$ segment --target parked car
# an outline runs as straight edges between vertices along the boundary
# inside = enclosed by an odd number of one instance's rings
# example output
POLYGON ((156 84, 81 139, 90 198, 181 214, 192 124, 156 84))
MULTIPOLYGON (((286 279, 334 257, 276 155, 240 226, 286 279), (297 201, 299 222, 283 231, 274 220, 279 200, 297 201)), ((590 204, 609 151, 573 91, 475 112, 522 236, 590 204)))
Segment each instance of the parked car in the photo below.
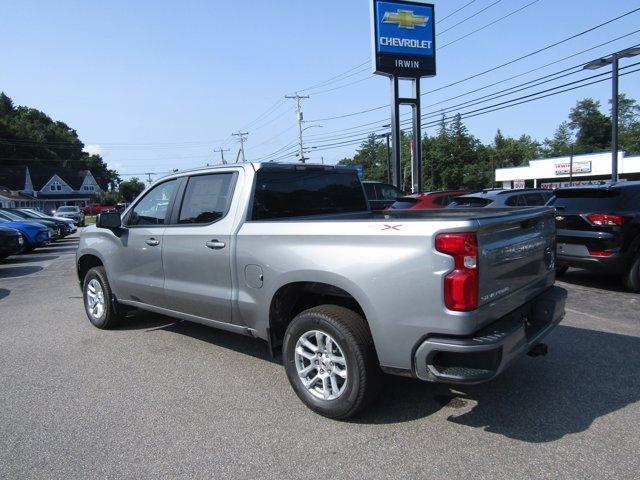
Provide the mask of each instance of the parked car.
POLYGON ((444 210, 371 212, 356 171, 326 166, 246 163, 176 173, 155 182, 124 214, 104 213, 81 234, 75 261, 88 319, 97 328, 110 328, 122 319, 127 308, 139 308, 266 340, 272 351, 281 347, 286 374, 296 394, 310 408, 326 416, 343 419, 354 415, 376 396, 384 372, 437 382, 478 383, 492 379, 522 354, 545 354, 543 340, 563 317, 566 291, 554 286, 555 222, 552 208, 536 208, 497 212, 478 208, 467 212, 444 210))
POLYGON ((459 196, 470 193, 465 191, 434 191, 420 194, 409 195, 398 198, 389 208, 392 209, 432 209, 443 208, 450 204, 453 199, 459 196))
POLYGON ((640 180, 594 186, 563 188, 555 191, 555 195, 548 203, 556 209, 557 243, 557 259, 558 273, 562 274, 570 267, 582 268, 597 272, 619 274, 629 289, 640 292, 640 180))
POLYGON ((21 233, 17 229, 3 226, 0 225, 0 261, 11 255, 14 255, 20 253, 24 247, 24 239, 21 233))
POLYGON ((45 215, 38 212, 33 212, 28 209, 5 209, 0 211, 11 214, 17 219, 31 221, 36 221, 46 225, 54 229, 55 233, 51 239, 55 240, 66 237, 77 229, 71 220, 65 220, 45 215))
POLYGON ((492 208, 544 206, 553 194, 553 190, 541 189, 487 189, 454 198, 448 206, 450 208, 486 207, 492 208))
POLYGON ((391 184, 373 181, 364 181, 362 184, 364 188, 367 199, 372 210, 383 210, 393 204, 398 198, 406 195, 406 193, 391 184))
POLYGON ((58 239, 62 238, 62 234, 61 227, 54 222, 49 220, 39 219, 34 219, 21 216, 7 210, 1 209, 0 212, 0 218, 7 221, 11 221, 25 223, 31 223, 41 225, 47 228, 49 232, 49 241, 54 241, 58 239))
POLYGON ((51 236, 51 228, 35 222, 32 223, 28 222, 6 220, 4 217, 0 216, 0 226, 5 227, 12 228, 20 232, 23 238, 24 247, 23 251, 29 252, 34 250, 36 248, 44 246, 50 242, 51 236))
POLYGON ((55 217, 63 218, 72 220, 76 226, 80 226, 81 227, 85 226, 85 216, 78 206, 62 206, 53 212, 55 217))
POLYGON ((82 213, 85 215, 96 215, 104 212, 108 212, 117 211, 117 205, 93 204, 91 204, 81 208, 82 213))
POLYGON ((76 232, 77 228, 75 223, 73 220, 65 218, 52 216, 46 214, 38 210, 29 208, 20 208, 12 210, 14 213, 18 213, 18 211, 27 215, 28 218, 39 219, 43 219, 50 220, 55 222, 62 227, 63 231, 63 237, 76 232))

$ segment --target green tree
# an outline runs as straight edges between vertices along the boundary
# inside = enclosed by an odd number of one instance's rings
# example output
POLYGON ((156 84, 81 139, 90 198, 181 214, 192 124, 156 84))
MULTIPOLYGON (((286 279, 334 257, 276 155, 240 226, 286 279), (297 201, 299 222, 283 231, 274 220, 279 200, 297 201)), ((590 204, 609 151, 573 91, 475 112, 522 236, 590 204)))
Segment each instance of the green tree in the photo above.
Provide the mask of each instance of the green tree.
POLYGON ((570 127, 567 121, 561 123, 551 139, 544 139, 544 154, 551 157, 556 156, 562 156, 568 154, 573 140, 570 127))
POLYGON ((578 101, 575 107, 571 109, 569 116, 569 126, 575 134, 575 148, 577 153, 587 153, 595 151, 607 149, 610 145, 611 135, 611 121, 609 117, 600 112, 600 102, 589 98, 578 101))
POLYGON ((90 170, 95 178, 103 188, 119 180, 117 172, 108 168, 102 158, 98 155, 91 155, 83 151, 84 145, 80 140, 76 131, 63 122, 55 121, 43 112, 36 109, 22 106, 15 107, 12 100, 2 91, 0 97, 0 165, 25 166, 36 169, 40 166, 50 166, 82 170, 90 170))
POLYGON ((631 154, 636 154, 640 153, 640 108, 635 99, 629 98, 624 93, 619 95, 619 143, 621 148, 627 151, 631 154))
POLYGON ((145 188, 145 184, 136 177, 134 177, 129 180, 121 182, 118 189, 119 192, 125 202, 132 202, 145 188))

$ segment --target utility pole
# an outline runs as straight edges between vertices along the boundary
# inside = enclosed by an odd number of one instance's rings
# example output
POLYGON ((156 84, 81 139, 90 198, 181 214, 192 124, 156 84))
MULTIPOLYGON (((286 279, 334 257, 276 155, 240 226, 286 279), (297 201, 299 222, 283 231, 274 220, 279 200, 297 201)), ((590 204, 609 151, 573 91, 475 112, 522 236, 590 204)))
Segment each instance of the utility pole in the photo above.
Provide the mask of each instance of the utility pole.
POLYGON ((153 172, 150 173, 148 172, 143 174, 148 176, 147 182, 150 184, 153 182, 151 175, 155 175, 154 174, 153 172))
POLYGON ((232 133, 233 136, 239 136, 240 146, 241 144, 240 151, 242 159, 242 162, 246 162, 245 154, 244 149, 244 145, 245 137, 250 133, 246 132, 239 131, 236 133, 232 133))
POLYGON ((612 71, 612 118, 611 159, 612 166, 611 171, 611 181, 616 183, 619 179, 618 164, 618 119, 619 101, 618 94, 619 72, 619 59, 628 58, 640 55, 640 47, 636 46, 613 53, 609 57, 600 58, 590 62, 583 66, 584 69, 595 70, 607 65, 611 65, 612 71))
POLYGON ((573 168, 574 148, 574 144, 572 143, 570 147, 570 162, 569 175, 569 179, 570 187, 573 186, 573 168))
POLYGON ((221 147, 219 148, 221 149, 214 149, 214 153, 220 152, 221 156, 221 161, 223 165, 227 163, 224 157, 224 152, 227 151, 227 152, 231 150, 229 149, 225 149, 221 147))
POLYGON ((308 96, 301 96, 297 94, 294 96, 285 96, 286 99, 294 99, 296 102, 296 113, 298 122, 299 138, 299 151, 300 161, 304 164, 306 159, 304 155, 303 142, 302 132, 303 114, 301 108, 301 104, 299 100, 311 98, 308 96))

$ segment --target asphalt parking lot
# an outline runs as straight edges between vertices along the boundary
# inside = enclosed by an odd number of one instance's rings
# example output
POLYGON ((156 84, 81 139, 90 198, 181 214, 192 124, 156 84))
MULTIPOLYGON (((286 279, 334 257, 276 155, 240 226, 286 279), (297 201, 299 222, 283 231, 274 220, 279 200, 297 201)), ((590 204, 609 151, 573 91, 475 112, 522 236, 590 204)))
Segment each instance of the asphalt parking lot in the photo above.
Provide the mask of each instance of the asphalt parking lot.
POLYGON ((625 292, 616 280, 571 269, 559 284, 570 290, 565 321, 548 340, 549 356, 522 359, 493 383, 456 389, 399 378, 389 378, 379 401, 365 415, 345 424, 310 413, 295 397, 277 360, 270 360, 263 342, 147 313, 135 313, 127 324, 115 331, 97 331, 86 319, 72 264, 78 239, 71 237, 29 255, 11 257, 0 264, 0 478, 399 478, 638 478, 640 440, 640 295, 625 292))

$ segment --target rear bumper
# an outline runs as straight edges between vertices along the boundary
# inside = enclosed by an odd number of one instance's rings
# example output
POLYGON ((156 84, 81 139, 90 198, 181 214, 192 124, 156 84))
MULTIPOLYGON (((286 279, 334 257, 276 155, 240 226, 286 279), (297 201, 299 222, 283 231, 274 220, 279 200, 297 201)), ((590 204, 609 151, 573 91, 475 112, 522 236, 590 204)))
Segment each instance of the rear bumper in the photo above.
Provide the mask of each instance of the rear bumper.
POLYGON ((553 330, 565 315, 564 309, 567 293, 564 289, 554 286, 518 309, 479 331, 472 337, 429 337, 419 345, 414 356, 414 366, 417 377, 423 380, 435 382, 470 384, 486 382, 496 377, 514 361, 527 353, 553 330))
POLYGON ((585 269, 600 273, 612 273, 621 274, 625 272, 629 269, 631 258, 625 254, 616 253, 607 257, 585 256, 580 256, 566 255, 558 253, 556 257, 556 265, 560 267, 566 266, 585 269))

